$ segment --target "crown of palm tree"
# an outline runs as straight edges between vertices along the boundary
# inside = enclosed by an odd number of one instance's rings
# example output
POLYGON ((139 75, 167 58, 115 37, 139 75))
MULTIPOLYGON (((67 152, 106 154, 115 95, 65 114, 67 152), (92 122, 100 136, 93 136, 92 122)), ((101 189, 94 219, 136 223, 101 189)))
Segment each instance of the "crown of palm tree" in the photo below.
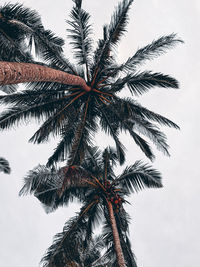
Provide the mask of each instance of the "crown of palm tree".
POLYGON ((37 13, 18 4, 8 4, 0 8, 0 48, 0 84, 5 85, 12 85, 12 91, 16 83, 27 82, 28 89, 6 96, 0 96, 1 103, 8 104, 10 108, 0 115, 0 129, 6 129, 16 125, 20 122, 33 118, 44 122, 29 141, 40 143, 47 141, 51 135, 60 135, 61 139, 54 152, 48 161, 49 167, 58 161, 68 159, 68 165, 78 164, 83 160, 85 153, 90 151, 93 135, 101 128, 114 139, 117 150, 117 154, 121 164, 124 162, 124 147, 119 139, 119 132, 127 131, 146 156, 152 160, 154 155, 148 143, 141 135, 146 136, 155 143, 158 149, 162 150, 165 154, 169 154, 165 136, 160 130, 157 124, 178 128, 178 126, 170 120, 139 105, 133 98, 120 98, 118 94, 127 87, 133 96, 138 96, 155 87, 172 88, 178 88, 178 82, 168 75, 146 71, 141 72, 137 69, 147 60, 153 59, 178 43, 183 42, 173 34, 164 36, 139 50, 122 64, 117 63, 113 53, 126 29, 128 18, 128 12, 133 0, 123 0, 116 8, 109 24, 103 27, 103 38, 98 41, 96 49, 94 49, 91 34, 90 15, 83 9, 81 0, 76 0, 70 16, 68 33, 73 46, 76 65, 71 64, 63 54, 63 40, 55 36, 52 32, 45 30, 37 13), (43 63, 35 61, 31 51, 33 46, 37 56, 43 63))
POLYGON ((93 148, 89 156, 84 159, 81 166, 75 166, 63 167, 59 169, 50 169, 44 166, 39 166, 30 172, 25 179, 24 185, 20 192, 20 196, 29 193, 35 195, 45 207, 47 212, 52 211, 61 206, 66 205, 75 198, 78 198, 83 204, 80 212, 64 230, 62 234, 57 235, 52 246, 49 249, 44 259, 48 266, 68 249, 70 240, 69 236, 77 231, 77 229, 86 229, 86 241, 91 238, 94 228, 99 222, 103 221, 104 227, 104 240, 108 248, 108 255, 112 254, 114 243, 113 230, 110 217, 113 214, 123 253, 128 266, 136 266, 134 258, 130 248, 130 243, 128 237, 128 226, 129 218, 124 208, 123 204, 127 202, 125 197, 144 188, 162 188, 161 177, 160 173, 147 164, 143 164, 140 160, 136 162, 132 165, 125 168, 121 175, 116 176, 113 169, 118 160, 116 151, 110 148, 105 149, 102 154, 98 149, 93 148))

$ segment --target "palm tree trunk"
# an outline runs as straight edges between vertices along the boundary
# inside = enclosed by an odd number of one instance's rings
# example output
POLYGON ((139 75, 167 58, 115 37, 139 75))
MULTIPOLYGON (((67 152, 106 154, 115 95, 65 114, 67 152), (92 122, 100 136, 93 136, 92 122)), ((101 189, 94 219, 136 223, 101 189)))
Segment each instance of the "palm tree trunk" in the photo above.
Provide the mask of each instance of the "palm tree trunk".
POLYGON ((9 62, 1 61, 0 64, 0 85, 4 85, 21 83, 41 81, 48 82, 56 82, 69 85, 75 85, 80 86, 83 90, 87 91, 87 92, 91 90, 91 86, 90 88, 86 83, 85 80, 80 77, 75 75, 69 74, 63 71, 53 69, 49 67, 44 66, 37 64, 27 63, 9 62))
POLYGON ((126 266, 122 250, 120 240, 118 231, 114 214, 112 204, 108 199, 107 201, 107 205, 110 219, 111 225, 113 236, 115 249, 118 263, 119 267, 126 267, 126 266))

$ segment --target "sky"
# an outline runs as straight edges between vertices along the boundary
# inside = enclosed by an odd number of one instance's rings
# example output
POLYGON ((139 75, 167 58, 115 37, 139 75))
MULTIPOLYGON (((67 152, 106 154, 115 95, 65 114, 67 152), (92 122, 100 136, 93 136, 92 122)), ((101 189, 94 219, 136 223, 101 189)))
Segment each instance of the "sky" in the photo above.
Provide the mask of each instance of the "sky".
MULTIPOLYGON (((180 83, 180 90, 157 88, 136 100, 144 106, 173 120, 181 127, 180 131, 172 129, 162 128, 167 135, 171 157, 169 158, 158 152, 153 166, 162 173, 164 187, 160 189, 145 190, 133 196, 129 199, 132 205, 125 207, 131 216, 130 235, 134 252, 137 259, 138 267, 187 267, 199 265, 200 246, 199 227, 200 223, 199 204, 200 198, 199 165, 199 133, 200 127, 198 123, 199 117, 199 82, 200 56, 198 52, 200 45, 199 30, 200 2, 196 0, 191 1, 181 0, 148 0, 135 0, 130 11, 130 21, 126 34, 118 48, 118 61, 123 62, 139 48, 159 37, 174 32, 186 42, 178 46, 164 55, 146 64, 144 69, 162 72, 176 77, 180 83)), ((58 140, 52 140, 49 144, 35 145, 28 143, 28 139, 37 128, 36 124, 30 123, 11 130, 0 133, 0 155, 8 159, 12 169, 11 175, 0 173, 0 201, 1 205, 0 222, 1 233, 0 266, 13 267, 32 267, 39 266, 39 262, 46 249, 50 246, 54 235, 62 230, 63 225, 79 208, 79 204, 72 204, 51 214, 46 214, 39 202, 33 196, 23 197, 18 197, 18 193, 23 184, 23 178, 28 171, 39 164, 45 164, 46 160, 51 154, 58 140)), ((69 16, 72 5, 71 0, 47 1, 31 0, 17 1, 38 11, 42 18, 45 28, 50 29, 58 35, 66 39, 66 25, 65 21, 69 16)), ((94 30, 94 39, 95 43, 102 35, 102 25, 109 22, 111 14, 117 2, 116 0, 103 0, 99 1, 83 0, 83 6, 91 15, 91 20, 94 30)), ((132 164, 139 159, 149 162, 139 150, 131 139, 122 134, 121 139, 127 148, 127 158, 126 165, 132 164)), ((108 139, 100 134, 97 138, 97 144, 106 147, 108 139)), ((66 48, 66 56, 70 57, 71 47, 66 48)), ((10 3, 17 3, 11 0, 10 3)))

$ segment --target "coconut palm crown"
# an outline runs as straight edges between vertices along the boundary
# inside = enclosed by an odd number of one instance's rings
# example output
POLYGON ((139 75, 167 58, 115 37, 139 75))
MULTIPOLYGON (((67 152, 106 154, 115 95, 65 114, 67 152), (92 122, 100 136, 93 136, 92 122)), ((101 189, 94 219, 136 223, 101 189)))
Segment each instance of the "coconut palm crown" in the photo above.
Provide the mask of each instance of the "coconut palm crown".
POLYGON ((53 211, 60 206, 66 205, 76 197, 82 202, 82 207, 79 213, 71 222, 67 224, 62 233, 56 236, 52 245, 48 250, 44 258, 45 266, 52 266, 51 264, 71 250, 71 236, 75 235, 78 229, 85 229, 85 242, 91 238, 94 228, 98 223, 103 222, 104 228, 104 240, 108 250, 108 255, 112 254, 111 258, 115 259, 113 265, 108 266, 136 266, 134 256, 130 248, 130 242, 128 236, 128 231, 129 217, 124 208, 124 203, 127 203, 126 197, 145 188, 158 188, 162 187, 161 178, 161 174, 149 165, 137 160, 132 166, 127 166, 120 175, 115 175, 113 168, 116 164, 118 160, 116 151, 110 148, 105 149, 102 154, 97 148, 93 148, 89 155, 84 159, 81 166, 69 166, 58 169, 39 166, 30 172, 25 179, 24 185, 20 192, 20 196, 29 193, 38 198, 48 212, 53 211))
POLYGON ((155 87, 172 88, 178 88, 178 81, 171 76, 156 72, 148 71, 142 71, 138 69, 144 62, 164 53, 167 49, 172 48, 176 44, 182 42, 175 34, 164 36, 141 48, 121 64, 117 63, 114 56, 115 50, 122 36, 125 32, 128 21, 128 12, 133 0, 124 0, 118 4, 111 18, 110 23, 103 26, 103 37, 97 42, 97 47, 93 50, 92 28, 89 22, 90 16, 82 7, 82 0, 75 0, 68 22, 68 38, 70 38, 76 62, 74 66, 63 54, 63 40, 55 36, 51 31, 45 30, 38 14, 34 11, 17 4, 7 4, 0 8, 0 85, 14 85, 20 83, 26 83, 28 89, 6 96, 0 96, 0 102, 9 105, 8 109, 0 115, 0 128, 4 130, 17 125, 23 121, 27 122, 31 117, 43 123, 30 139, 30 141, 38 144, 49 140, 49 137, 59 135, 61 139, 48 161, 49 166, 68 158, 68 165, 79 165, 83 159, 86 152, 90 151, 94 134, 100 129, 110 135, 115 142, 121 165, 125 160, 124 147, 119 138, 119 132, 124 131, 128 132, 135 142, 150 160, 154 159, 154 154, 148 142, 144 139, 143 135, 150 139, 160 150, 169 155, 166 137, 160 130, 158 124, 178 129, 177 125, 170 120, 141 106, 134 98, 155 87), (120 97, 118 93, 126 89, 131 92, 132 98, 120 97), (33 51, 36 55, 40 62, 34 60, 33 51))

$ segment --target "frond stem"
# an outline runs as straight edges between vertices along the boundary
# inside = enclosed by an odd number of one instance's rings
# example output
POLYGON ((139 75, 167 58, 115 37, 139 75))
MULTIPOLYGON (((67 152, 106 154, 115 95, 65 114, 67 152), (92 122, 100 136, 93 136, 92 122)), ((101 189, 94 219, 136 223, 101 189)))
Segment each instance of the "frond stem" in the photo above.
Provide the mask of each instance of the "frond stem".
POLYGON ((111 101, 110 101, 106 98, 104 96, 100 95, 99 97, 106 101, 106 102, 111 103, 111 101))
POLYGON ((107 95, 111 97, 113 97, 113 95, 105 92, 99 91, 101 90, 93 89, 93 91, 98 93, 101 94, 107 95))
POLYGON ((81 92, 80 94, 73 98, 70 102, 71 103, 69 103, 60 111, 55 115, 57 116, 58 115, 63 111, 69 106, 76 100, 82 96, 83 95, 87 93, 85 92, 81 92))
POLYGON ((83 181, 91 185, 96 188, 98 188, 98 186, 96 184, 85 179, 83 179, 83 181))
POLYGON ((91 83, 91 86, 92 88, 94 84, 98 73, 98 69, 100 68, 96 67, 94 76, 91 83))
POLYGON ((97 86, 105 81, 110 77, 108 76, 106 77, 97 83, 97 86))
POLYGON ((106 191, 105 187, 99 182, 99 181, 96 177, 92 175, 92 177, 98 184, 105 193, 106 191))

